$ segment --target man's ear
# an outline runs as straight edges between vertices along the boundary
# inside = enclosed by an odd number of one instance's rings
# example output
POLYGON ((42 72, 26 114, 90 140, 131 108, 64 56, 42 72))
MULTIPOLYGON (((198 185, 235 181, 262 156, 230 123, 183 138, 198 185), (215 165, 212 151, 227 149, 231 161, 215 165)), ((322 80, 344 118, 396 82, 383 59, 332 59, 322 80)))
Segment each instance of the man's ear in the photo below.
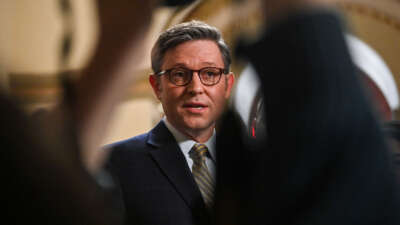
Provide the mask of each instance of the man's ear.
POLYGON ((160 93, 161 95, 161 90, 160 86, 159 81, 156 76, 157 75, 151 74, 149 77, 149 81, 156 96, 158 100, 161 100, 160 93))
POLYGON ((226 87, 225 97, 227 100, 230 96, 235 80, 235 76, 231 71, 227 76, 226 87))

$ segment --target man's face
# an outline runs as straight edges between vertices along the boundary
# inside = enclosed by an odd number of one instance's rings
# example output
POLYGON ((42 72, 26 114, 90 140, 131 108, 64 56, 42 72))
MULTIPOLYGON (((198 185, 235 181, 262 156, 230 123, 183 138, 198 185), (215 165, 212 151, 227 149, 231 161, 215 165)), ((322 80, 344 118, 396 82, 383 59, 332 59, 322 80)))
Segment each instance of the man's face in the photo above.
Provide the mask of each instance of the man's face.
MULTIPOLYGON (((212 86, 207 86, 201 83, 197 72, 194 72, 191 82, 185 86, 177 86, 169 81, 167 75, 162 75, 157 82, 155 75, 150 76, 150 82, 156 95, 161 102, 166 116, 169 122, 180 131, 196 140, 196 135, 205 135, 209 137, 212 133, 217 119, 222 113, 226 102, 229 97, 234 82, 234 78, 233 74, 226 75, 222 74, 220 81, 216 84, 212 86)), ((216 43, 209 40, 195 40, 182 43, 174 48, 168 50, 165 55, 161 69, 165 70, 178 67, 182 67, 194 70, 198 70, 207 67, 213 67, 224 68, 222 56, 216 43)))

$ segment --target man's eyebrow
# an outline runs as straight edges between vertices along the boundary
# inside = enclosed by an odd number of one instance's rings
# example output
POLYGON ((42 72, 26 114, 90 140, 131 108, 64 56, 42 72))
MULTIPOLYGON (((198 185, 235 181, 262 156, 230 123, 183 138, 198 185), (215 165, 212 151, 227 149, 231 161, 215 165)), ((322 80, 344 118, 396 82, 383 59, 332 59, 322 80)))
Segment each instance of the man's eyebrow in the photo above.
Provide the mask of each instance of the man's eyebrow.
POLYGON ((185 67, 185 68, 188 66, 184 63, 177 63, 172 66, 173 67, 185 67))
MULTIPOLYGON (((185 68, 188 68, 188 65, 184 63, 175 63, 177 64, 173 64, 171 68, 178 68, 176 67, 183 68, 181 67, 185 68)), ((213 62, 202 62, 201 64, 208 66, 216 66, 217 64, 213 62)))
MULTIPOLYGON (((213 66, 218 65, 216 63, 212 62, 203 62, 200 64, 205 65, 213 66)), ((181 66, 188 66, 184 63, 179 63, 177 64, 174 65, 181 66)))
POLYGON ((204 64, 214 66, 217 64, 213 62, 204 62, 204 64))

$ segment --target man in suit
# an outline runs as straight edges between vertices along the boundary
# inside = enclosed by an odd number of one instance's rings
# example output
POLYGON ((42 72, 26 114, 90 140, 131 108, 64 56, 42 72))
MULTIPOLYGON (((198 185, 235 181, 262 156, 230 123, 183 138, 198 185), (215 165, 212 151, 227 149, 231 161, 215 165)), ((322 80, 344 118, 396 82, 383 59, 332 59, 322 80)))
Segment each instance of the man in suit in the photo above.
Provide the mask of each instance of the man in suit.
POLYGON ((155 94, 163 106, 165 117, 150 132, 111 145, 112 150, 108 165, 109 169, 119 184, 120 192, 125 205, 127 221, 131 224, 208 224, 210 220, 210 212, 213 206, 213 190, 215 179, 216 154, 214 146, 215 138, 215 123, 222 113, 234 82, 234 75, 228 71, 231 63, 229 50, 217 29, 201 22, 192 21, 185 23, 179 24, 162 33, 153 47, 151 57, 154 74, 150 75, 149 80, 155 94), (204 157, 195 156, 195 144, 205 144, 198 149, 206 149, 204 157), (201 157, 204 161, 196 161, 201 157))

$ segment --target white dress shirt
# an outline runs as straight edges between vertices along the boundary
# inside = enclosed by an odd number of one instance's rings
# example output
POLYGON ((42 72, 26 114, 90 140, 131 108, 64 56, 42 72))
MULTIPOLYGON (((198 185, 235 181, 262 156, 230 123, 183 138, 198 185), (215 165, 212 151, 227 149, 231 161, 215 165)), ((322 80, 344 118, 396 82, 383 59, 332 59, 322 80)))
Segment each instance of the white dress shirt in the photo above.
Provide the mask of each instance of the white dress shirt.
MULTIPOLYGON (((180 148, 185 157, 187 163, 191 171, 192 171, 193 160, 190 158, 189 153, 193 146, 193 145, 197 143, 179 131, 170 123, 168 121, 166 117, 162 119, 169 131, 172 133, 180 148)), ((213 135, 204 143, 207 147, 211 157, 206 157, 206 164, 209 170, 209 171, 214 179, 216 178, 216 155, 215 148, 216 134, 214 129, 213 135)))

